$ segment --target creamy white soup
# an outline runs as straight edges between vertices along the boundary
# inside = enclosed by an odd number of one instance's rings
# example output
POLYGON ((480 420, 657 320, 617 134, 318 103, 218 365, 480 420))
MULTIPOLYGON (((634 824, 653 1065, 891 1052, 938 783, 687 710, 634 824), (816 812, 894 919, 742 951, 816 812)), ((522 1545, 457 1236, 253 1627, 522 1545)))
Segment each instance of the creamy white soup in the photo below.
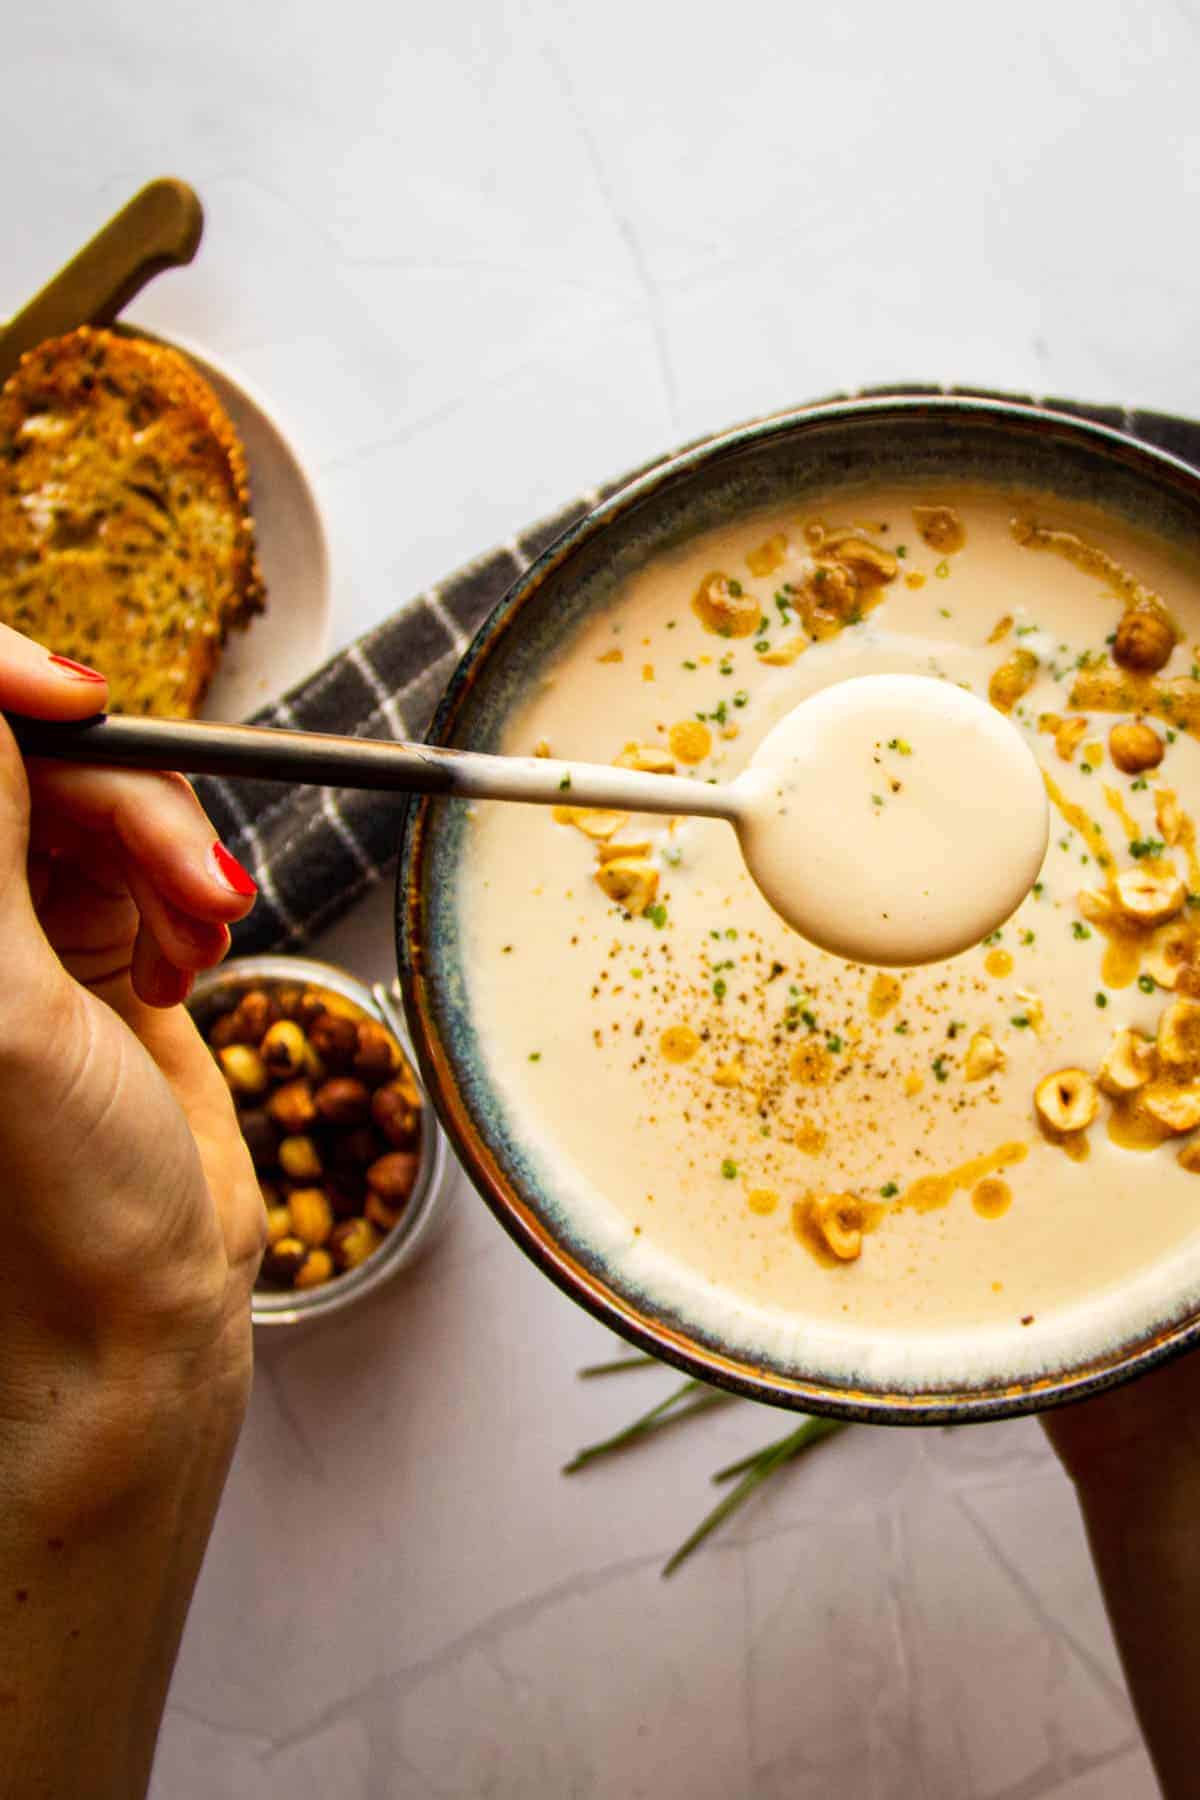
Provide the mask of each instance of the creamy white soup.
MULTIPOLYGON (((559 1204, 626 1280, 718 1334, 831 1378, 939 1383, 1013 1376, 1101 1352, 1200 1293, 1200 999, 1200 877, 1190 810, 1200 775, 1200 572, 1168 546, 1072 503, 990 490, 894 490, 746 518, 656 559, 587 622, 507 726, 504 751, 623 763, 695 781, 731 781, 787 710, 832 684, 869 672, 933 675, 987 700, 1021 732, 1040 764, 1051 807, 1050 847, 1031 893, 1000 929, 953 960, 901 971, 843 962, 789 931, 749 881, 733 830, 721 821, 489 804, 473 808, 459 893, 468 986, 491 1072, 559 1204)), ((859 831, 864 890, 877 880, 871 817, 904 800, 915 748, 900 735, 884 739, 859 831)), ((1004 841, 1012 793, 986 790, 964 826, 963 856, 1004 841)), ((955 879, 951 866, 929 869, 931 889, 955 879)))

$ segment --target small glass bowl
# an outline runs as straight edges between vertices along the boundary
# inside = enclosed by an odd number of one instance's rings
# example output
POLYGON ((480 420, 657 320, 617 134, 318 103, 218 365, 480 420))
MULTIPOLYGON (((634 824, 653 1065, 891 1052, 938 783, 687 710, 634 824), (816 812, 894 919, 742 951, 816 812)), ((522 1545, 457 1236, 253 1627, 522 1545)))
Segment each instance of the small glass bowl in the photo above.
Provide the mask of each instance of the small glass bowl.
POLYGON ((398 1008, 381 985, 371 989, 340 968, 312 959, 287 955, 261 955, 233 959, 198 977, 187 1005, 202 1032, 220 1008, 216 1003, 258 987, 305 985, 329 990, 385 1025, 398 1041, 423 1099, 418 1173, 398 1223, 365 1262, 318 1287, 300 1290, 254 1290, 252 1305, 253 1324, 272 1327, 307 1323, 341 1312, 380 1287, 427 1248, 444 1216, 450 1189, 448 1144, 419 1079, 418 1067, 398 1008))

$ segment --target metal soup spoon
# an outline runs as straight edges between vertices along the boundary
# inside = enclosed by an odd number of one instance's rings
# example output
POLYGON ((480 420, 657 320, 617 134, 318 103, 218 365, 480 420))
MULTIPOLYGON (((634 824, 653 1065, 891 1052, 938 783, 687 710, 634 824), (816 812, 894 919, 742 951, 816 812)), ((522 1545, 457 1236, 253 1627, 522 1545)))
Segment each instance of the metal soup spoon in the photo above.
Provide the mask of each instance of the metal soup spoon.
POLYGON ((1012 913, 1036 880, 1046 850, 1049 820, 1045 785, 1034 755, 1011 721, 971 694, 947 681, 915 675, 871 675, 845 680, 801 702, 769 731, 743 772, 726 784, 552 758, 504 756, 431 746, 199 721, 175 721, 108 715, 68 724, 7 716, 26 755, 186 773, 726 820, 735 828, 748 872, 775 912, 809 941, 852 961, 904 967, 942 960, 974 945, 1012 913))

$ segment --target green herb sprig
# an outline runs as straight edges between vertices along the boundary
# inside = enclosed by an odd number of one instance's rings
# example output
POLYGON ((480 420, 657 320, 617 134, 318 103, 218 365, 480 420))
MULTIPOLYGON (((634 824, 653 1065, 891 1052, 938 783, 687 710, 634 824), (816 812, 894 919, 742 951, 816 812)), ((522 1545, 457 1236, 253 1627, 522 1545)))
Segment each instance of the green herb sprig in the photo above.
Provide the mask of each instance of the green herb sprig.
MULTIPOLYGON (((794 1430, 715 1472, 710 1480, 717 1485, 736 1480, 736 1485, 710 1510, 666 1562, 660 1573, 667 1578, 762 1485, 803 1451, 845 1428, 846 1421, 817 1417, 805 1418, 794 1430)), ((581 1449, 562 1469, 564 1475, 576 1474, 596 1461, 628 1449, 660 1431, 732 1401, 737 1397, 689 1378, 658 1403, 615 1434, 581 1449)), ((663 1365, 650 1355, 632 1355, 590 1365, 579 1370, 581 1380, 663 1365)))

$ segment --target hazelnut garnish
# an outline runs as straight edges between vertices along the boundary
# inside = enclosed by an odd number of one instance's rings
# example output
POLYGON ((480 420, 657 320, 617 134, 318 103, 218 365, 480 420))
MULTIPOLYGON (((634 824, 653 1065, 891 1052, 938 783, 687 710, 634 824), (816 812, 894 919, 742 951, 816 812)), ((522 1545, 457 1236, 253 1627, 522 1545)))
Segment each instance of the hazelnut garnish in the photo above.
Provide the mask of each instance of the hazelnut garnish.
POLYGON ((294 1020, 281 1019, 270 1026, 261 1040, 260 1053, 271 1074, 279 1079, 286 1079, 306 1071, 308 1045, 303 1030, 294 1020))
POLYGON ((1159 1020, 1156 1043, 1160 1064, 1175 1074, 1190 1074, 1200 1069, 1200 1002, 1186 997, 1174 1000, 1166 1006, 1159 1020))
POLYGON ((1183 906, 1186 896, 1186 887, 1177 874, 1155 875, 1141 867, 1124 870, 1114 883, 1117 908, 1125 920, 1140 927, 1151 928, 1162 924, 1176 915, 1183 906))
POLYGON ((329 1248, 337 1268, 347 1270, 360 1266, 377 1247, 380 1241, 378 1233, 367 1218, 353 1218, 336 1226, 329 1240, 329 1248))
POLYGON ((277 1246, 282 1240, 292 1234, 291 1217, 290 1210, 286 1204, 269 1205, 266 1212, 268 1245, 277 1246))
POLYGON ((756 631, 762 612, 758 600, 744 593, 740 583, 719 572, 712 572, 704 578, 692 599, 692 608, 706 629, 723 637, 743 637, 751 635, 756 631))
POLYGON ((1183 1134, 1200 1126, 1200 1083, 1178 1085, 1165 1081, 1154 1081, 1141 1091, 1137 1104, 1144 1112, 1165 1130, 1174 1134, 1183 1134))
POLYGON ((368 1187, 381 1198, 392 1204, 407 1198, 415 1181, 417 1170, 417 1158, 414 1152, 394 1151, 381 1157, 368 1168, 366 1176, 368 1187))
POLYGON ((233 1015, 237 1022, 238 1037, 241 1042, 254 1045, 259 1043, 270 1025, 279 1015, 277 1007, 268 994, 258 989, 247 992, 241 997, 233 1015))
POLYGON ((231 1010, 217 1018, 209 1028, 207 1033, 209 1045, 214 1051, 218 1051, 240 1040, 240 1024, 235 1010, 231 1010))
POLYGON ((993 673, 989 681, 988 696, 993 706, 1006 713, 1012 709, 1032 685, 1038 670, 1038 659, 1032 652, 1025 649, 1016 649, 993 673))
POLYGON ((1040 1121, 1048 1130, 1057 1135, 1070 1135, 1086 1129, 1094 1119, 1099 1106, 1096 1085, 1086 1072, 1077 1068, 1067 1068, 1044 1078, 1036 1087, 1034 1097, 1035 1105, 1040 1121))
POLYGON ((302 1290, 322 1285, 331 1279, 334 1273, 334 1266, 330 1254, 324 1248, 312 1248, 308 1252, 301 1267, 294 1277, 293 1286, 302 1290))
POLYGON ((412 1090, 396 1081, 379 1088, 371 1099, 371 1117, 375 1126, 392 1147, 401 1149, 408 1148, 416 1142, 419 1130, 419 1115, 412 1090))
POLYGON ((290 1194, 288 1204, 295 1236, 307 1245, 314 1247, 322 1245, 327 1241, 333 1228, 333 1215, 326 1193, 319 1187, 297 1188, 290 1194))
POLYGON ((1143 1088, 1152 1076, 1154 1061, 1154 1045, 1140 1033, 1131 1027, 1125 1027, 1115 1033, 1098 1072, 1099 1087, 1113 1098, 1125 1097, 1143 1088))
POLYGON ((351 1172, 339 1171, 326 1176, 323 1184, 335 1218, 343 1221, 363 1214, 367 1192, 365 1180, 360 1171, 351 1172))
POLYGON ((286 1235, 267 1245, 262 1264, 262 1272, 270 1281, 283 1286, 291 1286, 307 1258, 310 1249, 295 1235, 286 1235))
POLYGON ((285 1133, 295 1134, 304 1132, 313 1124, 317 1116, 311 1086, 307 1079, 297 1079, 276 1089, 267 1102, 267 1113, 285 1133))
POLYGON ((313 1139, 307 1135, 294 1135, 286 1137, 280 1142, 278 1150, 278 1162, 283 1172, 291 1181, 310 1181, 321 1175, 323 1166, 321 1158, 313 1139))
POLYGON ((357 1023, 357 1045, 352 1066, 358 1075, 368 1082, 377 1083, 385 1079, 393 1070, 395 1055, 391 1034, 377 1021, 364 1019, 357 1023))
POLYGON ((633 915, 641 915, 654 900, 658 890, 659 875, 652 863, 641 859, 620 857, 609 861, 595 872, 594 879, 608 897, 633 915))
POLYGON ((359 1046, 356 1020, 326 1010, 308 1027, 308 1036, 313 1048, 327 1068, 337 1070, 349 1067, 359 1046))
POLYGON ((1157 767, 1165 753, 1164 740, 1148 725, 1140 720, 1115 724, 1109 733, 1109 751, 1115 767, 1123 773, 1136 774, 1157 767))
POLYGON ((256 1169, 270 1168, 276 1164, 279 1141, 279 1131, 263 1108, 249 1108, 239 1113, 239 1124, 256 1169))
POLYGON ((383 1148, 376 1133, 367 1125, 336 1130, 328 1134, 328 1155, 333 1166, 339 1171, 364 1168, 375 1160, 381 1153, 383 1148))
POLYGON ((964 1061, 964 1073, 966 1080, 971 1081, 985 1079, 1003 1068, 1005 1060, 1003 1053, 988 1033, 981 1031, 975 1033, 969 1041, 964 1061))
POLYGON ((257 1050, 242 1041, 228 1045, 219 1052, 218 1061, 231 1091, 238 1096, 257 1097, 265 1092, 269 1084, 268 1070, 257 1050))
POLYGON ((383 1233, 390 1232, 400 1219, 403 1209, 403 1203, 391 1206, 373 1191, 368 1191, 364 1207, 364 1215, 370 1221, 383 1233))
POLYGON ((317 1112, 324 1121, 337 1125, 358 1125, 367 1118, 370 1110, 370 1092, 361 1080, 353 1077, 335 1077, 327 1081, 315 1091, 314 1101, 317 1112))
POLYGON ((810 1224, 819 1234, 828 1249, 838 1260, 848 1262, 856 1259, 861 1255, 863 1212, 862 1204, 855 1195, 846 1193, 820 1193, 810 1196, 808 1203, 808 1213, 810 1224))
POLYGON ((1155 672, 1163 668, 1170 658, 1176 641, 1172 626, 1161 612, 1137 607, 1127 610, 1119 622, 1113 646, 1113 660, 1124 668, 1138 671, 1155 672))

